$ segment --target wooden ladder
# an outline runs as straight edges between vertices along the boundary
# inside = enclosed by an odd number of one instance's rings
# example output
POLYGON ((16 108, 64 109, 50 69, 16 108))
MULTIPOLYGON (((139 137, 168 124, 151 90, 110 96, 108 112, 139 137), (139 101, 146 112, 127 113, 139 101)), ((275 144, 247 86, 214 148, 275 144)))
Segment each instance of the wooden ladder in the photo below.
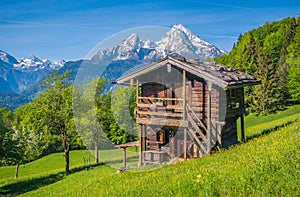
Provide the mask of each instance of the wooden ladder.
POLYGON ((187 130, 189 135, 193 140, 197 147, 198 147, 200 155, 201 156, 208 154, 211 151, 207 149, 208 140, 206 136, 207 132, 207 128, 203 122, 198 117, 191 107, 187 104, 187 111, 186 115, 188 122, 188 128, 187 130))

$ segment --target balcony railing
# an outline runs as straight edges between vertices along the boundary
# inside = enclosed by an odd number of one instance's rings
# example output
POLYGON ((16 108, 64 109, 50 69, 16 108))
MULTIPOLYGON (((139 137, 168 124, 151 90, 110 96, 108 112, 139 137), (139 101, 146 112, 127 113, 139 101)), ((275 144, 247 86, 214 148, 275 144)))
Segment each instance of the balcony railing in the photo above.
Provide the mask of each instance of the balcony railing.
POLYGON ((151 124, 171 126, 187 126, 187 122, 183 120, 183 108, 182 103, 183 99, 179 98, 169 98, 147 97, 138 97, 137 101, 137 106, 135 111, 137 122, 137 123, 144 124, 151 124))

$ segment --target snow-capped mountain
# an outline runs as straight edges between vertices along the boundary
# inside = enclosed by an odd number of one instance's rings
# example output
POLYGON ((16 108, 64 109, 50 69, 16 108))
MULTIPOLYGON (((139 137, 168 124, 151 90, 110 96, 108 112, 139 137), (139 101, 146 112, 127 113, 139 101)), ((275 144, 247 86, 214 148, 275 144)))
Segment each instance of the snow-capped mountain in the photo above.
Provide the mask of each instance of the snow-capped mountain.
POLYGON ((205 41, 200 38, 190 30, 182 25, 178 24, 173 26, 166 34, 165 36, 155 43, 156 45, 156 50, 151 53, 156 53, 156 56, 165 57, 168 53, 172 52, 183 56, 188 59, 197 58, 203 61, 208 58, 218 57, 224 54, 224 52, 220 50, 215 46, 206 41, 205 41))
POLYGON ((1 50, 0 51, 0 59, 2 62, 3 64, 3 62, 11 65, 12 64, 18 63, 18 61, 12 56, 5 52, 1 50))
POLYGON ((42 79, 45 75, 54 70, 60 69, 64 64, 64 62, 53 62, 49 60, 41 60, 33 55, 27 58, 17 59, 11 55, 3 51, 0 51, 0 76, 3 85, 5 83, 7 87, 0 92, 20 92, 28 88, 28 87, 42 79))
POLYGON ((101 50, 91 59, 95 60, 107 62, 121 60, 133 59, 138 60, 156 61, 157 60, 165 57, 171 54, 176 54, 180 56, 183 56, 188 59, 197 58, 203 61, 208 58, 218 57, 226 53, 215 46, 206 41, 205 41, 200 38, 190 30, 182 25, 178 24, 173 26, 161 39, 155 42, 148 40, 144 41, 140 40, 137 33, 133 34, 123 41, 121 44, 105 50, 101 50))
POLYGON ((29 56, 31 57, 26 58, 22 58, 17 61, 17 63, 15 63, 14 62, 13 67, 19 70, 30 72, 35 71, 47 69, 45 70, 56 70, 62 67, 64 67, 63 66, 65 62, 64 61, 60 62, 53 62, 47 59, 43 60, 41 60, 35 56, 33 55, 29 56))
POLYGON ((182 25, 178 24, 173 26, 164 36, 155 42, 149 39, 142 41, 137 33, 131 35, 119 44, 107 49, 100 50, 89 60, 67 61, 55 62, 47 59, 42 60, 33 55, 27 58, 22 58, 18 59, 5 52, 0 50, 0 93, 14 92, 19 93, 21 92, 32 97, 38 91, 38 85, 45 76, 47 74, 54 70, 59 70, 59 73, 63 73, 67 69, 72 72, 75 77, 77 72, 83 63, 91 68, 92 72, 87 72, 87 77, 95 78, 94 74, 98 76, 98 66, 102 65, 106 66, 101 76, 113 81, 129 70, 135 69, 135 66, 142 64, 147 64, 158 60, 170 55, 174 57, 182 56, 188 59, 193 58, 197 58, 203 61, 209 58, 219 57, 226 52, 219 50, 216 46, 205 41, 200 38, 190 30, 182 25))

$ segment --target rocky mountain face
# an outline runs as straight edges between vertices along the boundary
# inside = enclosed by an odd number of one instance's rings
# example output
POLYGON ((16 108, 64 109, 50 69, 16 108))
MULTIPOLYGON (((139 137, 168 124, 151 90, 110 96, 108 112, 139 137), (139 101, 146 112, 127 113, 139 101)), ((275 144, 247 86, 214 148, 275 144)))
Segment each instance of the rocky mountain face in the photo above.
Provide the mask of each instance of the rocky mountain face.
MULTIPOLYGON (((203 40, 187 28, 180 24, 178 25, 174 25, 162 38, 157 41, 145 40, 141 40, 136 32, 128 37, 119 44, 107 49, 99 50, 91 59, 65 62, 55 62, 48 60, 41 60, 33 55, 27 58, 17 59, 11 55, 5 52, 0 50, 0 93, 21 93, 32 96, 38 91, 38 85, 45 76, 47 74, 57 69, 61 73, 68 69, 75 75, 83 64, 95 70, 102 66, 103 70, 97 73, 102 77, 106 77, 108 80, 113 81, 129 70, 134 69, 136 65, 151 63, 167 56, 167 55, 175 57, 184 57, 188 59, 197 58, 201 61, 221 56, 221 55, 226 53, 215 46, 203 40)), ((0 107, 3 106, 0 102, 0 107)))
POLYGON ((58 69, 64 66, 64 62, 52 62, 49 60, 41 60, 33 55, 27 58, 17 59, 12 56, 4 51, 0 51, 0 83, 1 85, 0 92, 10 93, 11 92, 19 93, 25 90, 33 84, 37 82, 43 78, 47 74, 53 70, 58 69), (6 86, 2 86, 3 83, 6 86))
POLYGON ((149 40, 143 41, 139 39, 138 34, 134 33, 122 42, 121 44, 105 50, 100 50, 91 60, 108 62, 120 60, 126 60, 131 59, 149 61, 155 61, 163 58, 167 56, 167 55, 176 54, 180 56, 183 56, 188 59, 197 58, 203 61, 207 59, 212 58, 218 57, 226 53, 215 46, 201 39, 189 29, 180 24, 179 25, 175 25, 159 40, 155 42, 149 40))

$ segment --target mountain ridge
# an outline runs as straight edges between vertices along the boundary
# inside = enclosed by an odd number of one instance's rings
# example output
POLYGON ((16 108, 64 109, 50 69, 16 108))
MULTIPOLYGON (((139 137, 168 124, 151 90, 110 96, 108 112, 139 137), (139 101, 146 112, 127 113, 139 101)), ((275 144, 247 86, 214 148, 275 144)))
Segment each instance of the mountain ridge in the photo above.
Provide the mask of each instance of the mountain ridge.
MULTIPOLYGON (((146 40, 140 40, 138 33, 133 33, 119 44, 106 49, 100 50, 90 59, 71 61, 65 61, 55 62, 47 59, 43 60, 40 59, 33 54, 27 58, 20 58, 18 59, 7 53, 0 50, 0 72, 1 84, 5 84, 11 86, 1 91, 7 93, 23 93, 32 98, 38 91, 38 84, 44 79, 46 75, 55 70, 57 70, 61 73, 68 69, 72 72, 75 76, 81 66, 88 66, 96 71, 100 65, 107 67, 103 71, 100 77, 106 77, 108 80, 113 81, 129 70, 140 64, 151 63, 163 58, 168 55, 179 57, 185 56, 188 59, 193 58, 197 58, 201 61, 221 56, 224 52, 212 44, 203 40, 189 29, 180 24, 176 24, 169 30, 166 33, 163 37, 156 41, 146 40)), ((92 78, 95 74, 100 72, 86 72, 92 76, 86 76, 92 78)))

